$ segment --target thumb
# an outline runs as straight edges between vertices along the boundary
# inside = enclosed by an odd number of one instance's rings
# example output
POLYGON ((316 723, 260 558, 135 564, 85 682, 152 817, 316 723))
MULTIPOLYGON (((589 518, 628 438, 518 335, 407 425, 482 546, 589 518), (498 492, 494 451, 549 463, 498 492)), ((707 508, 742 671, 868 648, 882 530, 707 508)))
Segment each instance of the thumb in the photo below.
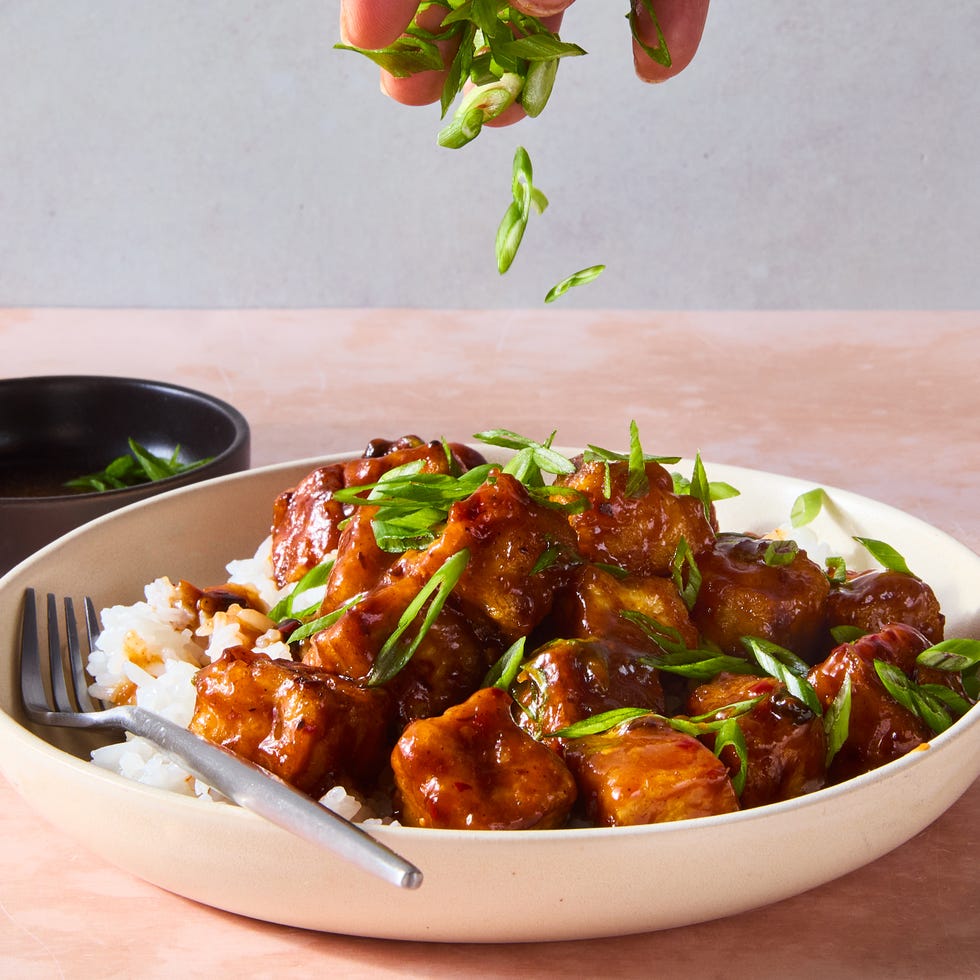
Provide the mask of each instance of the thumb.
POLYGON ((707 0, 631 0, 635 14, 636 31, 642 44, 634 37, 633 44, 634 62, 637 74, 643 81, 654 82, 664 81, 682 71, 692 60, 699 46, 705 25, 709 4, 707 0), (661 41, 656 26, 648 10, 652 6, 670 57, 670 66, 664 66, 653 59, 643 46, 655 49, 661 41))

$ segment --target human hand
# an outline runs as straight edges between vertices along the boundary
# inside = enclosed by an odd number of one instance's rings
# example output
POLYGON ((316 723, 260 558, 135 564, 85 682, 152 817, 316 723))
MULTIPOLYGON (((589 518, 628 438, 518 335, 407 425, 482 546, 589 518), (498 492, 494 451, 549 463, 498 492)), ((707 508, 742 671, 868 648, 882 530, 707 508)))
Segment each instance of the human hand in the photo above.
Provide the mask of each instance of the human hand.
MULTIPOLYGON (((636 14, 636 28, 639 39, 632 42, 635 69, 638 76, 648 82, 664 81, 684 69, 695 55, 703 32, 710 0, 655 0, 654 8, 671 61, 669 66, 657 63, 643 47, 656 48, 660 39, 644 3, 639 0, 631 0, 636 14)), ((400 37, 417 12, 419 0, 341 0, 341 33, 345 43, 361 48, 374 49, 386 47, 400 37)), ((381 70, 381 90, 398 102, 410 105, 422 105, 438 101, 442 91, 445 72, 426 71, 401 78, 381 70)), ((552 31, 558 30, 563 12, 574 0, 511 0, 514 8, 540 19, 552 31)), ((421 14, 420 27, 436 32, 446 10, 435 4, 421 14)), ((524 115, 519 106, 513 106, 489 124, 507 124, 524 115)), ((452 42, 439 42, 445 61, 450 61, 454 52, 445 46, 452 42)))

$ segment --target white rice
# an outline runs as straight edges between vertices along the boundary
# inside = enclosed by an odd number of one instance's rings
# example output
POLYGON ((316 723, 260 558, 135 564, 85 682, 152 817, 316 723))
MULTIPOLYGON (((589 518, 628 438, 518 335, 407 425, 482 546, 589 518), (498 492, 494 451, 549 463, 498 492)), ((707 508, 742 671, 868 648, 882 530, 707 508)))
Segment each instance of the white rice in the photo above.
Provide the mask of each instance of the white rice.
MULTIPOLYGON (((275 628, 258 636, 238 619, 236 605, 209 617, 192 614, 180 605, 175 585, 164 576, 145 586, 145 600, 128 606, 120 605, 101 610, 102 631, 87 664, 94 681, 89 691, 101 700, 132 702, 187 728, 193 716, 196 699, 194 679, 199 668, 218 659, 227 648, 240 645, 276 658, 291 659, 289 647, 275 628)), ((94 750, 91 757, 94 764, 140 783, 211 801, 225 799, 168 758, 152 742, 129 734, 126 741, 94 750)), ((228 582, 252 588, 269 609, 293 588, 278 589, 273 578, 270 536, 262 543, 253 557, 227 563, 228 582)), ((344 816, 366 823, 376 823, 378 808, 366 805, 339 785, 327 791, 321 802, 344 816)), ((325 589, 321 586, 304 594, 304 606, 319 601, 325 589)))

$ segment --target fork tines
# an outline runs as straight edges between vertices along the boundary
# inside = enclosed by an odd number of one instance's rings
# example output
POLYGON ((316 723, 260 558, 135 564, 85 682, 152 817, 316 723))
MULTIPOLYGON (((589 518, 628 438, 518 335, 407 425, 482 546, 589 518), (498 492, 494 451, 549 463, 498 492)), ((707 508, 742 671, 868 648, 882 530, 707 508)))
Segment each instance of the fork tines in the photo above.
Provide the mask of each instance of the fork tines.
MULTIPOLYGON (((100 707, 88 694, 88 677, 86 673, 87 652, 83 652, 73 600, 69 597, 64 598, 64 611, 66 647, 63 652, 59 622, 58 600, 54 594, 48 593, 46 603, 49 697, 46 690, 41 659, 35 591, 27 588, 25 595, 22 629, 22 647, 21 682, 23 699, 29 711, 42 712, 54 710, 59 712, 92 711, 100 707)), ((92 601, 87 596, 84 600, 86 637, 89 651, 98 632, 98 621, 92 601)))

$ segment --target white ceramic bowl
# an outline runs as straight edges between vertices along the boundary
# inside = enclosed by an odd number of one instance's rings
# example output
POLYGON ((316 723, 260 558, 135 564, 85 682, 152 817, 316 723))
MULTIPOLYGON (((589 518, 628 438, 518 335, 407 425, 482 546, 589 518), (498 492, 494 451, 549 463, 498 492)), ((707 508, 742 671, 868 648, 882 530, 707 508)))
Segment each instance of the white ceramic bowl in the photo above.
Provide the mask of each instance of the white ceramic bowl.
MULTIPOLYGON (((353 935, 420 940, 503 942, 597 937, 666 928, 733 914, 791 896, 862 866, 906 841, 946 810, 980 774, 980 709, 975 709, 922 750, 854 780, 800 799, 724 816, 644 827, 516 832, 474 832, 381 827, 376 834, 423 869, 425 881, 416 892, 395 889, 237 808, 181 797, 126 781, 84 761, 89 746, 69 732, 29 729, 16 696, 17 633, 24 588, 67 594, 89 592, 100 606, 142 599, 142 585, 163 574, 205 585, 223 581, 225 561, 250 555, 268 531, 272 499, 322 460, 308 460, 255 470, 182 489, 115 512, 67 535, 28 559, 1 579, 0 768, 40 815, 107 860, 161 887, 209 905, 269 921, 353 935), (832 838, 834 848, 813 845, 832 838)), ((980 557, 917 519, 854 494, 830 489, 837 519, 820 530, 843 550, 854 532, 888 541, 903 553, 913 570, 933 585, 947 613, 947 635, 980 637, 980 557)), ((719 517, 725 529, 765 531, 784 521, 796 496, 813 485, 734 467, 708 466, 709 477, 739 486, 743 496, 719 504, 719 517)))

